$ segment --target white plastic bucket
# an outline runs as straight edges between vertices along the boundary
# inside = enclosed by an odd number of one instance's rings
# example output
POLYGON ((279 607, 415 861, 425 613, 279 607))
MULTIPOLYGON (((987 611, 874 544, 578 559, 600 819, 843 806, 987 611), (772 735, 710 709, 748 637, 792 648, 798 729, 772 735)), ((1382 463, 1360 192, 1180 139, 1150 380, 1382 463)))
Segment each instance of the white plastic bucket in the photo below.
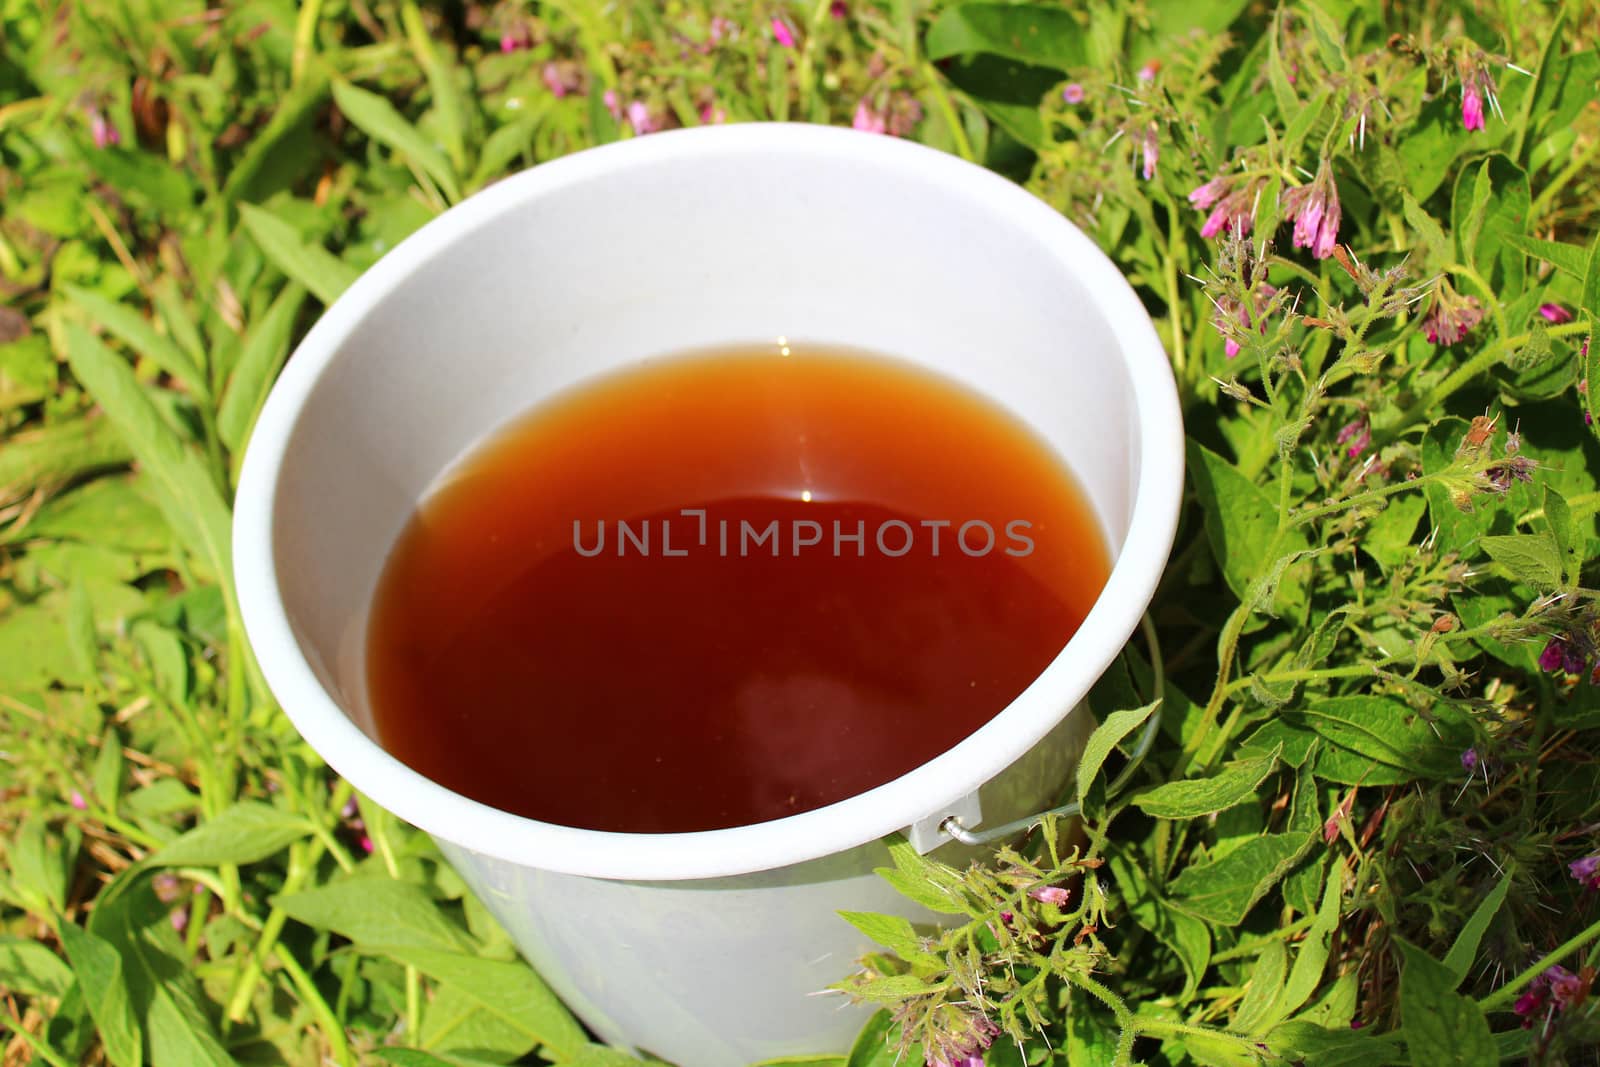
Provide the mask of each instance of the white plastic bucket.
MULTIPOLYGON (((864 1016, 837 997, 813 997, 872 946, 834 912, 873 909, 929 919, 870 873, 887 862, 882 837, 901 830, 942 859, 966 858, 937 828, 947 815, 992 826, 1051 805, 1066 784, 1089 723, 1075 708, 1136 627, 1169 555, 1182 490, 1182 429, 1172 373, 1144 310, 1113 264, 1061 215, 1010 182, 956 158, 887 137, 813 126, 751 124, 670 132, 585 151, 508 178, 443 214, 387 255, 332 306, 298 348, 265 406, 248 447, 235 510, 235 571, 245 624, 269 684, 298 729, 331 766, 379 804, 431 834, 542 975, 601 1037, 694 1067, 734 1067, 774 1055, 843 1050, 864 1016), (386 553, 418 501, 446 468, 492 430, 556 389, 666 352, 779 337, 893 353, 963 382, 1017 414, 1057 449, 1080 479, 1115 556, 1108 584, 1081 629, 1027 691, 964 742, 905 776, 831 806, 763 824, 702 833, 641 835, 596 832, 540 823, 485 806, 428 781, 375 743, 363 669, 367 608, 386 553)), ((528 774, 561 753, 529 752, 528 774)))

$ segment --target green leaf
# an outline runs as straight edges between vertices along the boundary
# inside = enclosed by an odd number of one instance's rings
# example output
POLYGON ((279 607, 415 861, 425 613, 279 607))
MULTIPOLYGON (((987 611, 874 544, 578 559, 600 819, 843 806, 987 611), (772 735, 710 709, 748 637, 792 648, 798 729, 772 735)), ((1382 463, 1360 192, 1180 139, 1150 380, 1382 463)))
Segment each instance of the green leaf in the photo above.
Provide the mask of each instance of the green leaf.
POLYGON ((1587 352, 1582 370, 1584 387, 1584 406, 1590 428, 1596 436, 1600 436, 1600 344, 1596 344, 1592 328, 1588 338, 1587 352))
POLYGON ((1085 746, 1076 774, 1076 788, 1079 804, 1083 803, 1093 782, 1098 776, 1105 761, 1120 742, 1145 722, 1160 703, 1159 699, 1140 708, 1122 710, 1112 713, 1094 730, 1085 746))
POLYGON ((1272 771, 1281 753, 1281 745, 1268 755, 1235 761, 1211 777, 1171 782, 1145 792, 1133 798, 1133 803, 1148 814, 1158 818, 1173 819, 1190 819, 1225 810, 1254 797, 1257 789, 1272 771))
POLYGON ((315 143, 315 125, 320 109, 330 94, 330 82, 320 68, 314 65, 303 82, 293 88, 277 103, 265 128, 249 141, 238 160, 228 171, 221 193, 224 202, 231 204, 241 200, 260 201, 290 186, 320 165, 315 143))
POLYGON ((1581 281, 1585 277, 1586 265, 1586 251, 1578 246, 1534 238, 1512 233, 1505 236, 1506 243, 1517 250, 1550 263, 1559 270, 1581 281))
POLYGON ((0 412, 41 401, 55 394, 57 383, 57 369, 48 338, 42 334, 33 334, 0 345, 0 412))
POLYGON ((84 677, 93 680, 98 672, 99 648, 92 605, 88 588, 80 578, 70 586, 67 619, 67 635, 70 651, 84 677))
POLYGON ((1456 184, 1454 226, 1463 259, 1475 267, 1500 296, 1507 298, 1524 288, 1526 267, 1524 255, 1506 240, 1513 236, 1523 236, 1530 212, 1531 200, 1527 179, 1523 171, 1503 155, 1495 154, 1484 160, 1474 171, 1463 170, 1456 184))
POLYGON ((1477 954, 1482 938, 1507 896, 1511 883, 1509 873, 1502 873, 1491 890, 1485 895, 1461 929, 1442 963, 1455 977, 1457 986, 1464 979, 1477 954))
POLYGON ((1109 857, 1111 871, 1128 915, 1137 925, 1151 933, 1171 950, 1185 972, 1185 986, 1179 997, 1180 1004, 1187 1003, 1194 995, 1210 963, 1212 948, 1211 932, 1204 922, 1175 908, 1157 893, 1141 864, 1139 854, 1129 846, 1113 850, 1109 857))
POLYGON ((71 923, 61 922, 59 934, 88 1009, 96 1024, 107 1058, 117 1067, 141 1067, 143 1060, 143 1033, 131 1005, 123 972, 123 959, 112 944, 71 923))
MULTIPOLYGON (((1205 514, 1205 528, 1215 557, 1231 590, 1242 600, 1251 595, 1265 565, 1274 562, 1268 558, 1275 540, 1279 519, 1275 502, 1260 488, 1226 460, 1192 440, 1189 444, 1189 470, 1205 514)), ((1286 608, 1304 604, 1305 590, 1295 582, 1282 582, 1277 589, 1277 600, 1286 608)), ((1304 550, 1308 547, 1303 534, 1296 530, 1280 542, 1280 554, 1304 550)))
POLYGON ((173 540, 172 532, 146 488, 147 478, 136 474, 100 477, 62 494, 45 504, 22 531, 28 539, 46 538, 71 540, 101 548, 146 554, 170 551, 173 540))
POLYGON ((1148 28, 1133 33, 1129 45, 1130 58, 1136 62, 1154 55, 1164 55, 1182 44, 1184 38, 1200 33, 1209 38, 1215 38, 1228 28, 1248 5, 1248 0, 1213 0, 1198 4, 1188 0, 1145 0, 1142 6, 1148 28))
POLYGON ((66 324, 68 358, 73 371, 122 434, 148 479, 164 515, 187 549, 211 576, 225 583, 231 582, 230 518, 228 508, 201 457, 176 438, 127 365, 77 323, 66 324))
POLYGON ((1331 938, 1338 926, 1341 902, 1341 878, 1331 876, 1327 881, 1322 901, 1311 926, 1299 944, 1294 963, 1272 1014, 1274 1023, 1292 1014, 1310 998, 1320 984, 1329 958, 1331 938))
POLYGON ((95 796, 107 809, 114 812, 118 808, 123 780, 124 760, 121 740, 114 726, 109 726, 103 734, 92 771, 91 780, 95 796))
POLYGON ((924 939, 919 936, 909 921, 902 917, 872 913, 848 911, 840 911, 839 916, 878 944, 888 949, 909 963, 925 963, 938 967, 942 962, 939 957, 932 955, 923 945, 924 939))
POLYGON ((203 400, 210 396, 203 372, 185 352, 169 338, 162 335, 140 314, 127 306, 106 299, 93 291, 72 285, 64 285, 63 290, 70 300, 81 308, 92 322, 108 331, 139 354, 182 383, 197 397, 203 400))
POLYGON ((1396 1062, 1397 1049, 1393 1039, 1350 1029, 1329 1029, 1310 1021, 1290 1021, 1279 1025, 1267 1036, 1266 1043, 1271 1051, 1289 1062, 1302 1063, 1307 1067, 1365 1067, 1396 1062))
POLYGON ((154 866, 176 866, 199 867, 254 863, 276 854, 292 843, 311 834, 315 828, 309 820, 257 801, 246 800, 237 803, 184 834, 149 857, 147 862, 154 866))
POLYGON ((459 185, 447 158, 396 110, 386 98, 338 79, 333 86, 333 94, 340 111, 356 126, 373 139, 407 158, 409 162, 433 179, 449 201, 458 201, 461 196, 459 185))
POLYGON ((1487 555, 1506 570, 1515 579, 1543 591, 1552 591, 1561 587, 1563 557, 1553 536, 1548 531, 1537 534, 1517 534, 1482 537, 1480 544, 1487 555))
MULTIPOLYGON (((1470 744, 1470 732, 1454 720, 1442 720, 1432 723, 1400 701, 1376 696, 1322 697, 1296 716, 1326 741, 1375 764, 1387 765, 1408 776, 1404 781, 1417 777, 1453 777, 1459 773, 1458 753, 1470 744)), ((1379 784, 1376 778, 1369 778, 1366 784, 1379 784)), ((1319 758, 1318 773, 1323 777, 1322 764, 1319 758)))
POLYGON ((420 885, 383 878, 359 877, 276 898, 275 904, 291 918, 315 928, 332 930, 361 945, 381 945, 391 952, 396 949, 417 948, 447 952, 467 950, 471 942, 465 933, 445 917, 431 896, 420 885))
MULTIPOLYGON (((20 906, 41 916, 55 916, 64 910, 71 866, 75 861, 78 841, 75 828, 70 836, 54 833, 43 816, 34 811, 24 816, 7 843, 5 854, 12 888, 20 906)), ((5 882, 0 880, 0 889, 5 889, 5 882)))
POLYGON ((306 293, 298 283, 290 282, 279 294, 260 321, 254 324, 243 346, 217 415, 218 436, 231 451, 241 451, 274 381, 288 356, 292 332, 306 293))
POLYGON ((0 987, 28 996, 47 996, 57 998, 64 996, 74 979, 72 969, 57 955, 44 945, 36 941, 10 935, 0 935, 0 987))
POLYGON ((1562 564, 1562 573, 1565 587, 1570 588, 1579 584, 1581 570, 1586 556, 1584 538, 1576 525, 1569 506, 1564 496, 1551 485, 1545 484, 1544 489, 1543 509, 1546 523, 1562 564))
POLYGON ((100 469, 124 465, 133 457, 126 442, 110 420, 102 418, 76 418, 50 424, 35 430, 21 431, 9 436, 0 452, 0 499, 13 499, 40 487, 50 486, 100 469))
POLYGON ((974 99, 998 126, 1021 144, 1035 151, 1042 150, 1048 141, 1040 111, 1041 98, 1061 81, 1060 71, 986 53, 977 54, 953 57, 942 64, 940 70, 956 87, 974 99))
POLYGON ((1056 6, 1029 3, 1011 4, 978 2, 946 8, 933 23, 925 36, 924 51, 933 62, 960 54, 986 53, 1064 72, 1086 65, 1089 59, 1084 29, 1070 11, 1056 6))
POLYGON ((161 156, 137 149, 112 146, 107 148, 83 152, 83 158, 90 168, 123 197, 153 208, 166 218, 184 218, 194 209, 195 186, 188 176, 161 156))
POLYGON ((534 1044, 522 1031, 499 1016, 487 1011, 458 986, 442 985, 436 987, 422 1014, 422 1022, 417 1035, 420 1046, 441 1055, 469 1054, 489 1057, 498 1062, 520 1060, 534 1049, 534 1044))
POLYGON ((1591 244, 1587 256, 1584 274, 1584 280, 1580 303, 1580 307, 1588 316, 1591 322, 1600 321, 1600 234, 1597 234, 1591 244))
POLYGON ((1229 926, 1239 924, 1254 905, 1262 899, 1311 847, 1314 838, 1307 834, 1266 834, 1247 841, 1218 860, 1187 866, 1169 886, 1173 904, 1199 918, 1229 926))
POLYGON ((466 164, 465 129, 467 122, 466 101, 456 82, 457 71, 471 69, 463 64, 447 63, 441 57, 423 22, 415 0, 405 0, 400 10, 402 24, 409 44, 428 80, 435 116, 455 173, 465 173, 466 164))
POLYGON ((243 203, 240 209, 245 228, 268 259, 288 277, 306 288, 326 305, 331 305, 360 273, 319 245, 305 241, 292 225, 267 210, 243 203))
POLYGON ((1397 156, 1406 187, 1417 201, 1425 204, 1450 173, 1456 158, 1465 146, 1465 140, 1461 132, 1457 99, 1450 94, 1440 94, 1422 106, 1416 122, 1410 130, 1397 137, 1397 156))
POLYGON ((642 1061, 617 1049, 597 1044, 588 1044, 578 1051, 576 1055, 562 1063, 561 1067, 636 1067, 642 1061))
POLYGON ((1450 255, 1450 242, 1433 216, 1421 207, 1410 193, 1406 192, 1403 198, 1403 210, 1406 221, 1417 233, 1423 249, 1425 263, 1432 265, 1442 265, 1441 261, 1450 255))
POLYGON ((899 1067, 903 1063, 920 1063, 923 1059, 920 1048, 916 1045, 902 1057, 898 1045, 898 1031, 887 1010, 880 1010, 868 1020, 854 1042, 846 1061, 846 1067, 899 1067))
POLYGON ((1403 959, 1400 983, 1401 1020, 1411 1063, 1416 1067, 1479 1067, 1499 1061, 1486 1017, 1475 1002, 1453 991, 1459 979, 1451 969, 1399 937, 1393 937, 1403 959))
POLYGON ((1117 1032, 1113 1023, 1091 1009, 1086 997, 1080 997, 1072 1003, 1070 1010, 1066 1011, 1066 1025, 1065 1042, 1066 1064, 1072 1067, 1112 1067, 1115 1061, 1117 1042, 1117 1032))
POLYGON ((1274 1008, 1282 998, 1284 981, 1287 970, 1287 950, 1281 940, 1271 940, 1263 947, 1246 985, 1245 992, 1230 1026, 1232 1030, 1247 1034, 1258 1034, 1275 1023, 1274 1008))
MULTIPOLYGON (((426 938, 412 938, 417 944, 365 944, 366 950, 386 956, 416 968, 444 986, 455 989, 488 1012, 519 1030, 529 1041, 549 1049, 560 1062, 574 1056, 589 1043, 582 1028, 534 971, 524 964, 483 959, 476 956, 427 947, 419 942, 435 937, 431 930, 426 938)), ((429 909, 437 915, 430 902, 429 909)))

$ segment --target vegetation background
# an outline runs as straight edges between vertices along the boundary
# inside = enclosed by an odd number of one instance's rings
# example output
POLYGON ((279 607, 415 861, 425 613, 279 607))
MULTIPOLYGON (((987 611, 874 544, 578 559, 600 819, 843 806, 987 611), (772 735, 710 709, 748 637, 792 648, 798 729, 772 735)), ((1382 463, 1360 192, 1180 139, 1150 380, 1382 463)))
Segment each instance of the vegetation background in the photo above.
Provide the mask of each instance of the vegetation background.
POLYGON ((412 0, 0 0, 0 1023, 4 1064, 617 1064, 632 1057, 590 1043, 429 843, 336 781, 288 725, 253 665, 233 600, 227 530, 239 459, 264 396, 300 334, 352 279, 428 219, 504 174, 592 144, 705 122, 822 121, 924 141, 1020 181, 1088 231, 1132 279, 1163 334, 1184 400, 1192 482, 1177 550, 1152 610, 1166 651, 1159 743, 1123 790, 1105 788, 1150 718, 1150 665, 1132 650, 1094 694, 1102 725, 1077 780, 1090 837, 1083 851, 1060 853, 1052 827, 982 868, 953 872, 897 851, 896 885, 952 914, 942 932, 854 916, 886 949, 840 987, 883 1008, 848 1055, 811 1064, 1600 1063, 1593 979, 1600 954, 1600 712, 1594 571, 1600 464, 1592 417, 1600 369, 1586 342, 1600 309, 1599 8, 1591 1, 1127 0, 1048 5, 902 0, 636 0, 425 4, 412 0))

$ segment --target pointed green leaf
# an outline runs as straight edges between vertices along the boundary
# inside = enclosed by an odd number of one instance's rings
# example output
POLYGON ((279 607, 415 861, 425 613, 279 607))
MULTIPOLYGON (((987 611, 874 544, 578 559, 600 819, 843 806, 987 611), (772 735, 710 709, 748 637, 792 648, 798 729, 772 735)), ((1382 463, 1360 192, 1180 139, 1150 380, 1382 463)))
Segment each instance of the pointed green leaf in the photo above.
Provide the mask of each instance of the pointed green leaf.
POLYGON ((267 210, 248 204, 241 204, 240 211, 245 227, 267 258, 288 277, 312 292, 326 305, 331 305, 346 288, 358 277, 360 272, 319 245, 305 241, 292 225, 267 210))
POLYGON ((1511 884, 1511 877, 1507 873, 1499 876, 1493 888, 1485 895, 1461 929, 1442 963, 1455 977, 1457 985, 1464 980, 1471 965, 1476 958, 1481 941, 1490 924, 1506 898, 1511 884))
POLYGON ((446 156, 401 115, 387 99, 345 81, 335 81, 332 91, 341 113, 368 136, 405 157, 415 166, 432 178, 450 202, 460 200, 460 188, 446 156))
POLYGON ((1281 744, 1268 755, 1240 760, 1226 766, 1216 774, 1206 778, 1171 782, 1147 791, 1133 798, 1133 803, 1148 814, 1164 819, 1188 819, 1223 811, 1256 796, 1256 790, 1272 771, 1281 753, 1281 744))
POLYGON ((62 922, 59 929, 60 937, 88 1009, 96 1024, 107 1058, 117 1067, 140 1067, 143 1063, 143 1043, 142 1030, 133 1012, 123 971, 123 960, 112 944, 71 923, 62 922))
POLYGON ((309 820, 260 802, 247 800, 239 802, 184 834, 149 857, 147 862, 154 866, 200 867, 254 863, 276 854, 292 843, 312 834, 314 827, 309 820))
POLYGON ((1188 866, 1169 886, 1174 905, 1202 919, 1226 925, 1237 925, 1257 902, 1262 899, 1311 847, 1314 837, 1305 834, 1266 834, 1249 840, 1217 860, 1188 866))
POLYGON ((274 902, 291 918, 315 928, 332 930, 361 945, 382 945, 390 948, 422 948, 448 952, 468 950, 471 943, 464 931, 446 918, 427 891, 416 884, 383 878, 359 877, 280 897, 274 902))
POLYGON ((1112 713, 1094 730, 1085 746, 1076 774, 1077 799, 1081 805, 1086 798, 1090 787, 1099 774, 1105 762, 1117 745, 1146 721, 1161 702, 1157 700, 1140 708, 1121 710, 1112 713))
POLYGON ((1411 1064, 1415 1067, 1480 1067, 1498 1062, 1498 1054, 1484 1013, 1473 1000, 1453 992, 1458 979, 1453 970, 1396 936, 1394 942, 1402 954, 1400 1002, 1401 1019, 1411 1064))
POLYGON ((1563 559, 1554 538, 1547 531, 1536 534, 1519 534, 1486 536, 1479 541, 1485 553, 1508 572, 1515 579, 1542 591, 1552 591, 1561 587, 1563 559))
POLYGON ((535 972, 525 964, 490 960, 455 952, 428 948, 419 944, 397 945, 371 944, 366 949, 414 967, 441 984, 457 990, 489 1012, 520 1030, 530 1041, 548 1048, 558 1062, 566 1062, 589 1043, 581 1027, 535 972))
POLYGON ((90 290, 67 284, 63 290, 72 302, 82 308, 92 322, 106 330, 186 386, 194 395, 202 400, 210 396, 201 368, 171 339, 157 332, 153 325, 132 308, 109 300, 90 290))

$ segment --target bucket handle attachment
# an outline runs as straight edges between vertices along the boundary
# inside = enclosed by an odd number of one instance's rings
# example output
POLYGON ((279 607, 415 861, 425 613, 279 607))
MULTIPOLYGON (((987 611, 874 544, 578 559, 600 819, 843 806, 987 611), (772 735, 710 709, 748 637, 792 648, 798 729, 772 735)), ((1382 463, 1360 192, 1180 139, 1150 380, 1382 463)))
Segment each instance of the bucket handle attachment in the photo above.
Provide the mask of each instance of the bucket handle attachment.
MULTIPOLYGON (((1128 762, 1121 772, 1107 787, 1107 797, 1116 796, 1129 783, 1151 749, 1162 718, 1162 698, 1164 694, 1164 667, 1158 636, 1147 612, 1141 619, 1141 629, 1145 639, 1151 663, 1154 698, 1158 703, 1146 722, 1128 762)), ((977 822, 976 812, 961 810, 946 813, 938 823, 937 830, 965 845, 983 845, 1034 827, 1050 816, 1072 817, 1081 814, 1081 807, 1076 801, 978 832, 965 828, 969 822, 977 822)), ((957 809, 969 806, 976 810, 976 793, 956 803, 957 809)))

